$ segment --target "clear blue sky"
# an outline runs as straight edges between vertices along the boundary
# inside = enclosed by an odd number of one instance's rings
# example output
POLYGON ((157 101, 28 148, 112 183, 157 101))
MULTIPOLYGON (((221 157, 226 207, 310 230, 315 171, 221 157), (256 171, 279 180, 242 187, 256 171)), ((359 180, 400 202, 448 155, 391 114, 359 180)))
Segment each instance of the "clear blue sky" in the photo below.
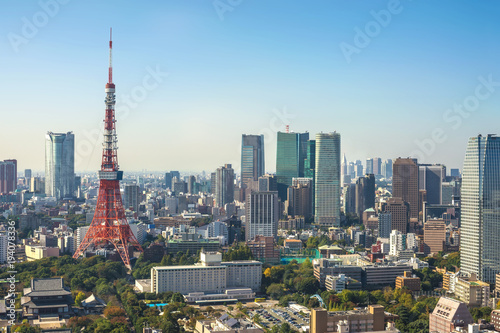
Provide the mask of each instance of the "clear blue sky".
POLYGON ((117 107, 124 104, 124 96, 136 92, 135 106, 120 114, 118 123, 119 159, 122 170, 212 170, 225 163, 233 163, 239 172, 241 134, 266 134, 266 169, 274 172, 276 136, 267 134, 284 128, 288 122, 291 130, 311 133, 337 131, 341 133, 343 151, 349 160, 380 156, 385 159, 420 154, 428 163, 443 163, 450 167, 462 167, 467 138, 478 134, 497 133, 500 121, 500 4, 496 1, 400 1, 398 5, 391 1, 283 1, 246 0, 194 1, 128 1, 66 0, 55 9, 53 0, 3 0, 0 15, 0 108, 2 121, 0 159, 17 158, 20 169, 44 170, 44 136, 47 131, 59 132, 74 131, 76 138, 77 171, 99 169, 102 137, 86 139, 87 134, 101 129, 104 112, 104 88, 107 78, 109 26, 113 26, 114 52, 114 78, 117 88, 117 107), (459 113, 447 110, 465 101, 472 112, 459 113), (441 131, 432 142, 420 149, 415 141, 429 140, 436 128, 441 131), (146 75, 157 69, 164 73, 158 85, 146 75), (381 14, 381 23, 376 23, 373 13, 390 12, 390 18, 381 14), (342 50, 346 45, 357 50, 347 58, 342 50), (284 112, 293 115, 283 120, 276 115, 284 112), (485 86, 478 77, 495 82, 485 86), (369 34, 363 40, 356 31, 369 34), (150 90, 144 90, 144 79, 150 90))

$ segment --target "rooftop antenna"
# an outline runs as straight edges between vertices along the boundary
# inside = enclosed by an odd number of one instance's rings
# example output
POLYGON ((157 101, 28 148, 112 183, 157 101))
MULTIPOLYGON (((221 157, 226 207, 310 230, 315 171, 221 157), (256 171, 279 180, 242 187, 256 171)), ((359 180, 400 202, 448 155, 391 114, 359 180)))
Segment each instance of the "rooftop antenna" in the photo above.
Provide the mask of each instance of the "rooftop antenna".
POLYGON ((112 79, 112 28, 110 28, 110 33, 109 50, 109 74, 108 83, 112 83, 113 82, 112 79))

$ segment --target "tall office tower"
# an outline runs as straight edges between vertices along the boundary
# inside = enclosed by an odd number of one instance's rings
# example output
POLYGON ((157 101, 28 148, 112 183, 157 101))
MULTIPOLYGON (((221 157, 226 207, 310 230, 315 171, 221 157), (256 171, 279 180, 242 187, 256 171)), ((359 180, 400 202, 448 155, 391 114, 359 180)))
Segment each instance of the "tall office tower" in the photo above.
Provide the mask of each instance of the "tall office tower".
POLYGON ((356 177, 360 177, 364 175, 363 170, 363 166, 361 161, 360 160, 356 160, 355 168, 356 176, 356 177))
POLYGON ((314 180, 315 173, 315 140, 308 140, 306 144, 307 146, 306 153, 306 157, 304 161, 304 177, 311 178, 314 180))
POLYGON ((14 192, 17 188, 17 160, 13 159, 9 159, 11 160, 0 161, 0 193, 9 193, 14 192))
POLYGON ((131 209, 135 212, 139 212, 140 196, 140 192, 139 194, 140 188, 135 184, 127 184, 124 186, 124 190, 123 203, 125 209, 131 209))
POLYGON ((355 193, 355 202, 356 212, 361 219, 362 214, 366 209, 375 207, 375 178, 373 174, 368 174, 363 177, 358 178, 356 182, 355 193))
POLYGON ((45 192, 47 196, 61 199, 74 196, 74 135, 72 132, 64 133, 57 133, 47 132, 45 143, 45 192))
POLYGON ((450 176, 453 177, 460 177, 460 173, 459 169, 450 169, 450 176))
POLYGON ((246 212, 246 216, 245 223, 246 227, 245 236, 246 241, 251 241, 258 235, 276 238, 278 226, 280 205, 277 192, 260 192, 252 191, 247 197, 245 206, 246 212))
POLYGON ((309 139, 309 133, 291 133, 277 132, 277 147, 276 172, 279 196, 283 203, 286 199, 287 189, 291 185, 293 177, 304 177, 304 160, 306 159, 307 151, 307 142, 309 139))
POLYGON ((387 179, 392 177, 392 160, 390 159, 383 161, 381 165, 381 174, 383 177, 387 179))
POLYGON ((380 175, 382 174, 381 169, 382 162, 381 158, 377 157, 375 158, 373 158, 373 174, 376 175, 380 175))
POLYGON ((378 237, 385 238, 389 238, 392 230, 391 228, 392 226, 392 214, 389 212, 383 212, 378 215, 378 237))
POLYGON ((419 175, 418 179, 419 183, 419 190, 425 190, 427 194, 426 195, 426 199, 427 203, 432 204, 442 204, 442 184, 446 177, 446 167, 442 165, 437 164, 433 165, 427 164, 419 164, 419 175))
POLYGON ((258 183, 259 181, 258 190, 260 192, 277 191, 277 179, 275 175, 267 174, 260 177, 259 176, 258 183))
POLYGON ((316 151, 315 158, 316 162, 315 173, 315 223, 327 226, 340 226, 340 166, 341 158, 340 154, 341 140, 339 133, 322 133, 316 134, 316 151))
POLYGON ((398 256, 400 251, 402 251, 406 249, 406 234, 404 234, 397 230, 392 230, 390 234, 390 249, 389 254, 393 256, 398 256))
POLYGON ((409 205, 406 201, 405 203, 401 198, 395 197, 388 199, 386 203, 383 206, 382 211, 387 213, 391 213, 391 230, 397 230, 404 234, 408 233, 409 211, 409 205))
POLYGON ((393 197, 397 197, 408 203, 410 207, 410 218, 418 218, 419 208, 418 202, 419 202, 418 173, 418 166, 415 159, 408 158, 397 158, 393 164, 393 197))
POLYGON ((214 196, 215 195, 216 183, 216 172, 212 172, 214 173, 211 173, 210 182, 210 194, 211 192, 214 196))
POLYGON ((26 179, 30 179, 32 176, 32 170, 30 169, 25 169, 24 172, 24 176, 26 179))
POLYGON ((342 197, 343 195, 343 208, 344 214, 355 214, 356 212, 356 185, 354 184, 347 184, 349 185, 344 185, 343 190, 342 197))
POLYGON ((196 190, 195 189, 196 177, 192 175, 188 177, 187 188, 188 193, 193 194, 198 193, 194 191, 196 190))
POLYGON ((172 174, 171 172, 167 172, 166 174, 165 172, 165 187, 169 189, 172 189, 172 174))
POLYGON ((92 245, 96 251, 106 245, 114 247, 121 258, 126 267, 130 270, 132 269, 130 262, 130 247, 134 247, 138 251, 142 252, 142 248, 138 242, 127 221, 124 210, 120 191, 120 181, 123 176, 123 171, 119 171, 117 156, 117 144, 115 110, 115 86, 112 80, 112 64, 111 59, 112 43, 110 35, 109 49, 110 53, 109 62, 109 75, 108 82, 105 87, 106 96, 105 101, 106 108, 105 112, 104 129, 104 138, 102 160, 101 168, 99 172, 99 192, 94 216, 90 226, 73 257, 77 258, 84 255, 88 247, 92 245))
POLYGON ((365 173, 368 174, 373 174, 374 166, 374 160, 371 158, 367 158, 366 160, 366 164, 365 173))
POLYGON ((302 216, 309 220, 312 216, 312 207, 313 203, 312 188, 313 187, 311 178, 292 178, 292 186, 289 187, 287 191, 287 200, 285 204, 287 213, 287 215, 298 216, 302 216))
POLYGON ((264 139, 264 135, 249 135, 243 134, 242 137, 241 160, 241 180, 243 188, 252 188, 257 186, 255 184, 260 176, 264 175, 265 171, 264 139))
POLYGON ((215 206, 219 208, 224 207, 225 204, 234 202, 234 171, 231 164, 226 164, 216 170, 215 177, 215 206))
POLYGON ((500 248, 499 244, 500 236, 500 138, 494 135, 480 136, 469 138, 465 157, 462 177, 461 200, 461 225, 460 254, 462 271, 469 273, 475 273, 479 280, 490 283, 495 283, 495 274, 500 273, 500 248))

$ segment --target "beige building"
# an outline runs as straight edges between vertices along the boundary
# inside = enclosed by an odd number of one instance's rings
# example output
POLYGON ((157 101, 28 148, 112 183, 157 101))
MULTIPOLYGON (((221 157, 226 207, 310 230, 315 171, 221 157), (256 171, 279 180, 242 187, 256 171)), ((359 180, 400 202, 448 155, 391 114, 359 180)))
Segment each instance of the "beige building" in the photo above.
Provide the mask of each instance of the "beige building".
POLYGON ((455 294, 458 298, 469 306, 477 306, 484 307, 489 306, 490 285, 485 282, 477 280, 474 273, 468 278, 464 277, 460 277, 456 280, 455 287, 455 294))
POLYGON ((26 259, 29 261, 32 261, 48 257, 59 257, 59 248, 57 247, 47 247, 36 245, 26 245, 25 248, 26 259))
POLYGON ((310 320, 310 333, 316 333, 337 332, 339 322, 343 321, 347 322, 349 328, 348 332, 352 333, 363 332, 383 331, 385 324, 385 316, 384 307, 381 305, 371 305, 365 309, 345 311, 338 311, 330 312, 324 309, 312 309, 310 320))
POLYGON ((436 254, 444 249, 446 241, 446 226, 444 220, 430 220, 424 224, 424 254, 436 254))
POLYGON ((237 319, 229 317, 225 312, 222 316, 215 320, 197 320, 195 327, 195 333, 217 333, 221 332, 226 333, 260 333, 264 332, 252 323, 244 319, 237 319))
POLYGON ((465 303, 445 297, 441 297, 432 313, 429 316, 429 328, 430 332, 443 333, 448 333, 454 330, 458 326, 465 327, 469 324, 473 323, 473 319, 465 303))
POLYGON ((249 288, 255 291, 260 289, 262 274, 262 263, 255 261, 244 261, 222 262, 222 254, 214 252, 202 252, 200 255, 201 263, 195 265, 185 266, 159 266, 151 268, 151 292, 160 293, 168 291, 178 292, 185 294, 200 292, 219 294, 223 294, 226 289, 240 287, 249 288))

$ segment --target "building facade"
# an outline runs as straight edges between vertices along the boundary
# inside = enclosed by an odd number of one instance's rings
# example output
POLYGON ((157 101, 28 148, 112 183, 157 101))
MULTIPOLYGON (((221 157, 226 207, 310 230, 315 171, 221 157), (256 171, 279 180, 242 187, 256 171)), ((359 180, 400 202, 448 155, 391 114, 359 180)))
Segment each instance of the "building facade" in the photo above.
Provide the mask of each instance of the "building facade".
POLYGON ((461 268, 466 273, 475 273, 479 280, 490 283, 494 283, 496 274, 500 272, 500 248, 497 243, 500 238, 500 156, 500 138, 493 135, 484 136, 479 135, 469 139, 464 162, 463 179, 461 190, 461 231, 460 248, 461 268))
POLYGON ((9 159, 11 160, 0 161, 0 194, 5 194, 14 192, 17 188, 17 160, 13 159, 9 159))
POLYGON ((257 182, 259 177, 265 174, 265 166, 264 143, 264 135, 249 135, 243 134, 242 137, 241 160, 241 178, 242 184, 246 187, 251 186, 251 182, 257 182))
POLYGON ((315 223, 324 226, 340 226, 340 168, 341 160, 340 153, 341 139, 339 133, 320 133, 316 134, 315 175, 315 223))
POLYGON ((279 217, 280 207, 278 196, 278 192, 253 192, 248 195, 245 208, 246 210, 246 218, 245 222, 246 228, 245 236, 247 241, 254 239, 257 235, 267 236, 275 238, 277 237, 277 233, 279 217))
POLYGON ((419 205, 418 207, 419 199, 418 176, 418 166, 415 160, 410 158, 397 158, 393 164, 393 198, 400 198, 409 204, 409 218, 418 218, 419 212, 419 205))
POLYGON ((297 177, 304 177, 304 169, 307 150, 307 143, 309 139, 309 133, 298 133, 278 132, 277 137, 276 173, 279 196, 283 203, 286 199, 286 189, 292 185, 292 178, 297 177))
POLYGON ((215 175, 215 206, 221 208, 219 207, 224 207, 225 204, 234 202, 234 171, 231 164, 225 164, 225 165, 217 169, 215 175))
POLYGON ((54 197, 61 199, 74 196, 75 187, 74 160, 74 135, 72 132, 64 133, 57 133, 47 132, 45 140, 45 192, 47 196, 54 197))

